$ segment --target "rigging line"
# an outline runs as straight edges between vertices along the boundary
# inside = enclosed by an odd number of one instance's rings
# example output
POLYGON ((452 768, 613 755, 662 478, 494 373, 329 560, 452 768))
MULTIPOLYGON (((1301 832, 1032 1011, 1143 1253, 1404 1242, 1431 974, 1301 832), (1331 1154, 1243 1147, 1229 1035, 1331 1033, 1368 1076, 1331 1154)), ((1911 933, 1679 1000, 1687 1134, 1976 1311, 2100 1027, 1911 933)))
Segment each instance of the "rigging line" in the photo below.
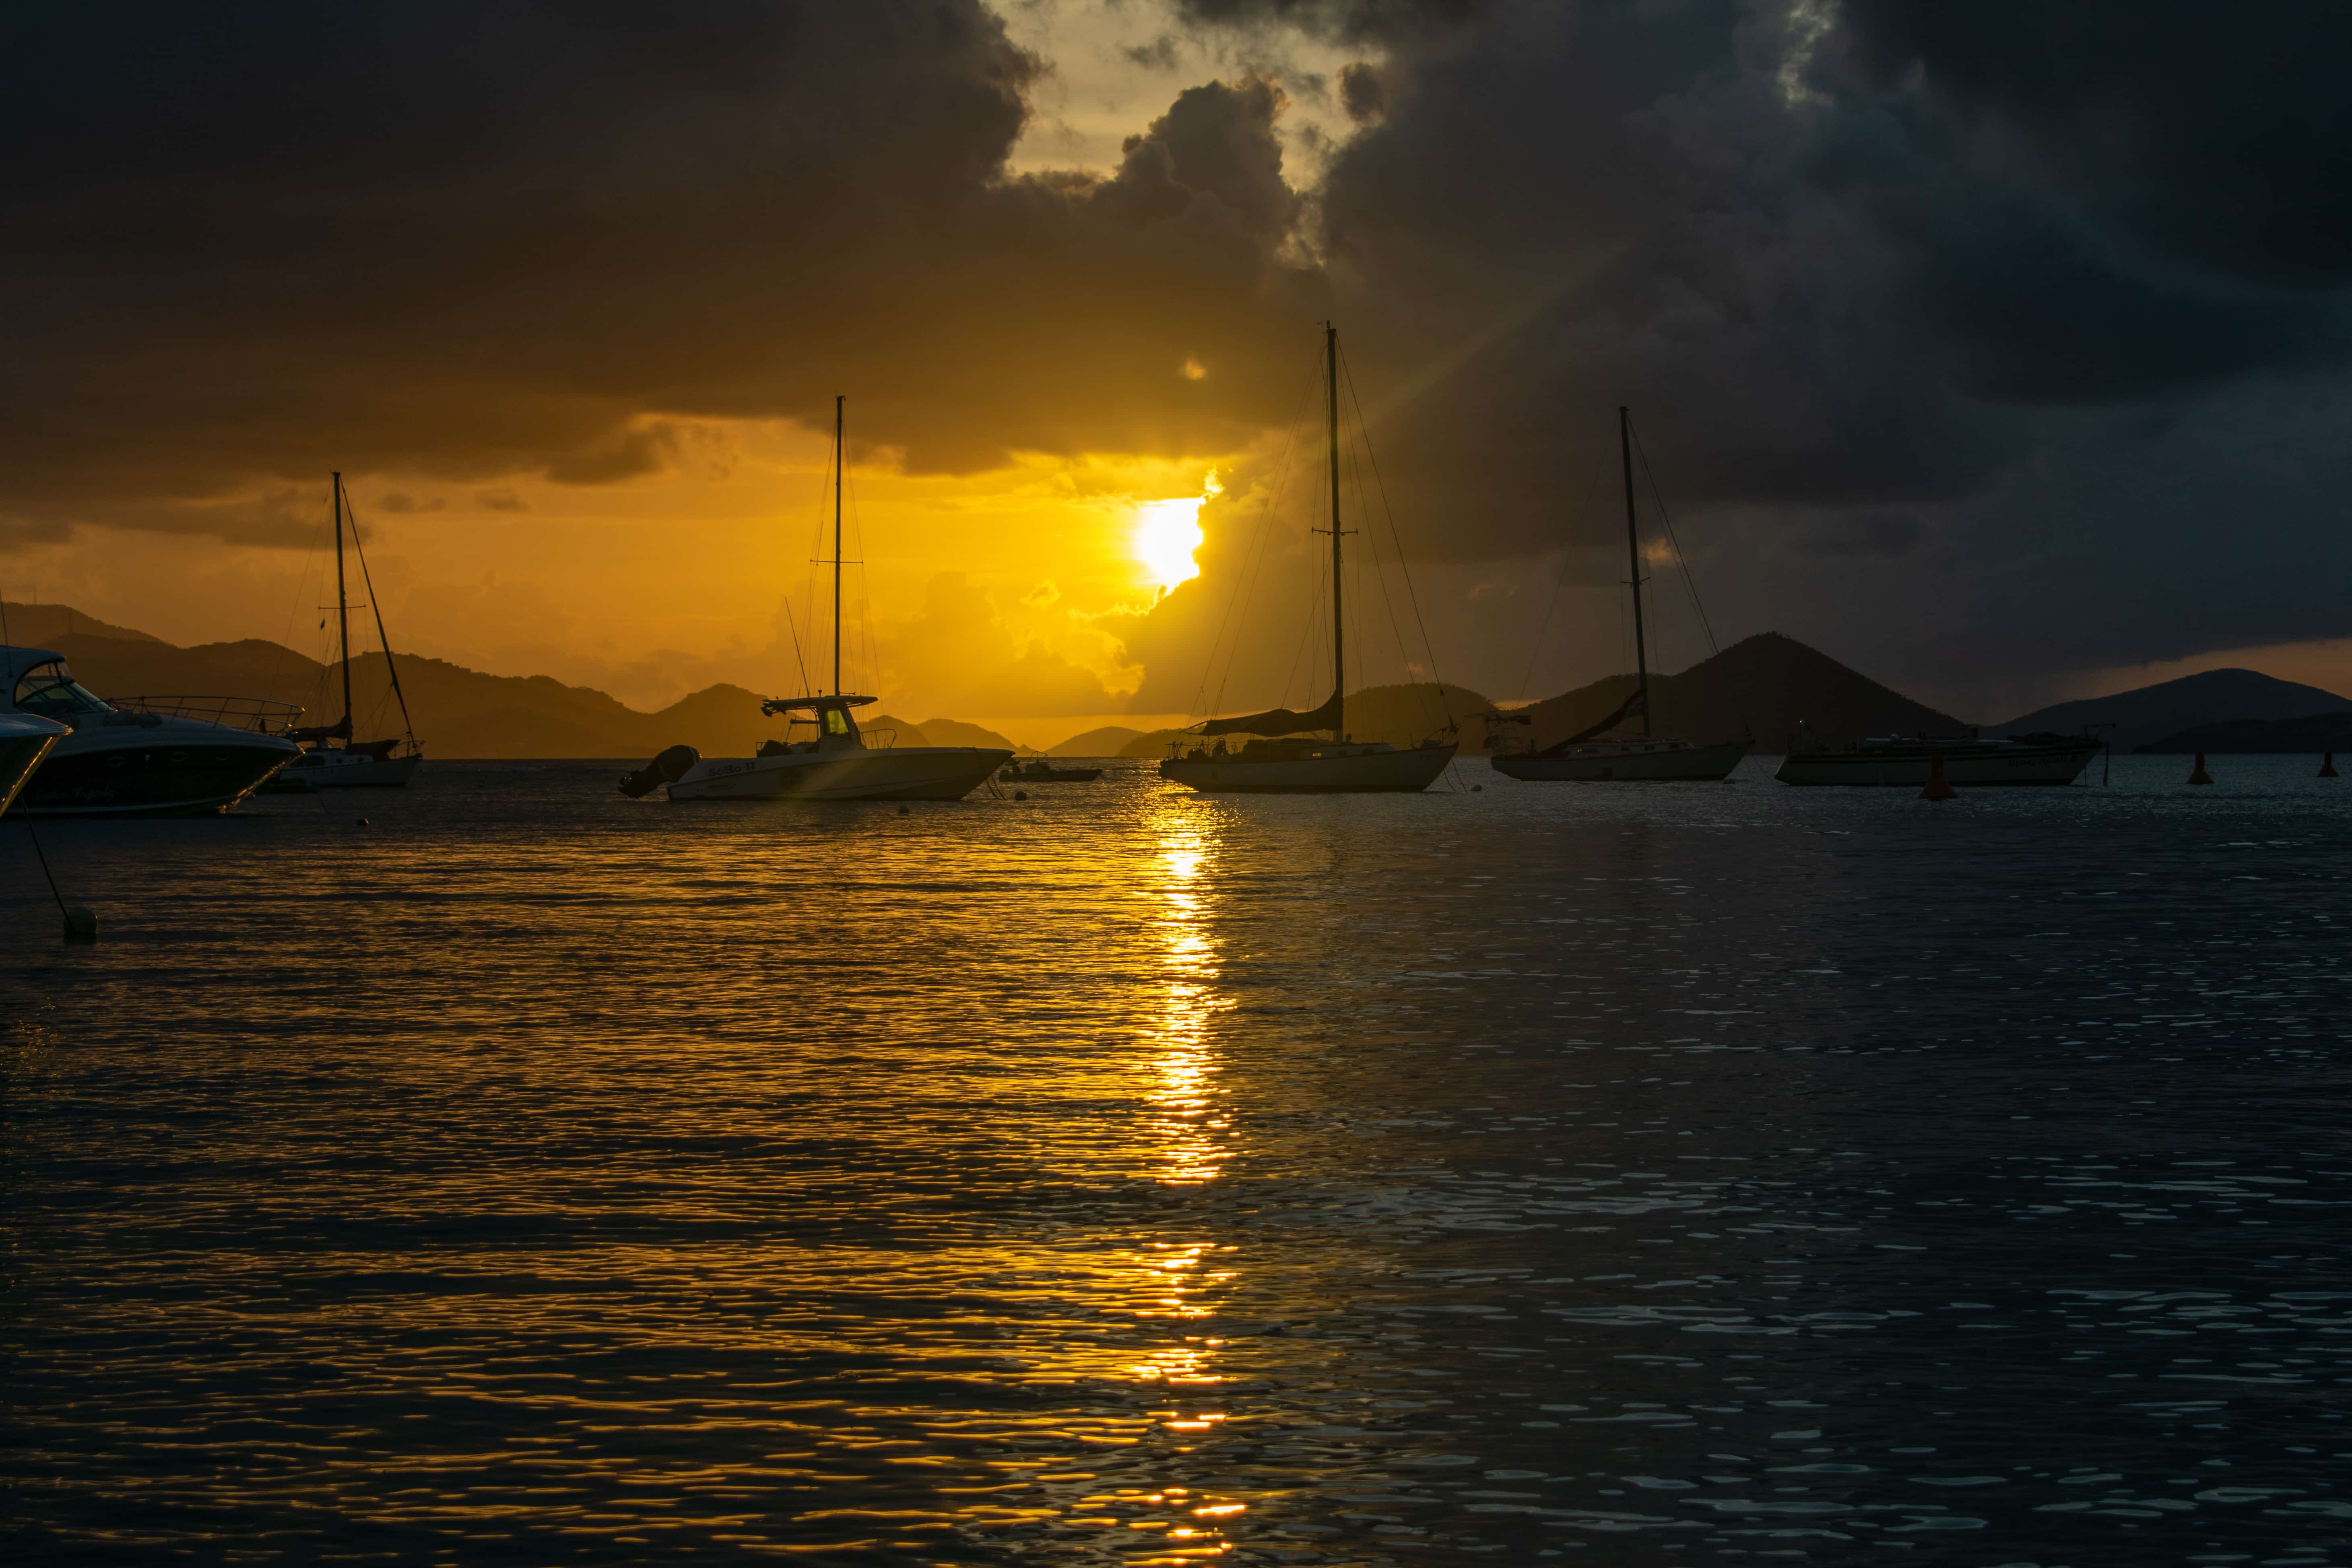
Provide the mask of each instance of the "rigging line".
MULTIPOLYGON (((1366 546, 1371 567, 1379 586, 1400 660, 1400 675, 1406 684, 1411 685, 1412 661, 1404 645, 1400 620, 1395 612, 1393 596, 1390 590, 1382 561, 1378 552, 1378 532, 1366 530, 1366 546)), ((1362 478, 1361 447, 1370 445, 1366 440, 1347 450, 1349 472, 1356 483, 1360 510, 1370 510, 1361 504, 1366 490, 1362 478)), ((1359 668, 1367 668, 1360 646, 1359 651, 1359 668)), ((1401 574, 1406 570, 1401 555, 1398 562, 1401 574)), ((1362 625, 1365 617, 1359 614, 1358 624, 1362 625)))
POLYGON ((1640 460, 1671 548, 1675 555, 1712 653, 1717 654, 1721 651, 1701 602, 1685 556, 1681 549, 1637 430, 1632 432, 1636 454, 1640 460))
MULTIPOLYGON (((373 587, 372 577, 365 555, 355 510, 352 506, 346 489, 344 500, 346 514, 351 519, 353 547, 362 567, 363 585, 385 659, 391 691, 400 708, 404 731, 413 751, 416 747, 412 717, 406 706, 394 659, 382 617, 380 605, 373 587)), ((347 746, 352 738, 345 737, 347 746)))
POLYGON ((1365 450, 1381 501, 1382 509, 1403 574, 1409 602, 1415 616, 1417 630, 1423 641, 1433 686, 1450 728, 1458 728, 1421 610, 1410 571, 1403 571, 1404 553, 1393 508, 1370 440, 1369 430, 1347 358, 1341 355, 1341 370, 1362 437, 1365 450))
MULTIPOLYGON (((1667 537, 1700 625, 1709 643, 1712 658, 1720 658, 1721 649, 1706 612, 1685 554, 1682 550, 1638 432, 1629 421, 1628 427, 1667 537)), ((1734 720, 1743 733, 1753 734, 1728 667, 1722 670, 1725 694, 1734 720)))
POLYGON ((1238 647, 1271 527, 1274 507, 1286 488, 1288 471, 1297 447, 1302 411, 1313 389, 1314 371, 1320 369, 1320 356, 1318 353, 1301 386, 1273 486, 1264 492, 1255 524, 1242 560, 1242 570, 1227 597, 1225 611, 1203 663, 1201 679, 1196 689, 1196 706, 1205 695, 1211 672, 1221 674, 1217 700, 1220 708, 1234 663, 1238 662, 1238 647), (1234 630, 1234 651, 1220 658, 1228 628, 1234 630), (1239 624, 1234 618, 1237 606, 1244 614, 1239 624))
POLYGON ((797 635, 796 621, 787 595, 783 605, 795 658, 795 663, 801 680, 800 691, 804 693, 809 691, 804 660, 797 635))

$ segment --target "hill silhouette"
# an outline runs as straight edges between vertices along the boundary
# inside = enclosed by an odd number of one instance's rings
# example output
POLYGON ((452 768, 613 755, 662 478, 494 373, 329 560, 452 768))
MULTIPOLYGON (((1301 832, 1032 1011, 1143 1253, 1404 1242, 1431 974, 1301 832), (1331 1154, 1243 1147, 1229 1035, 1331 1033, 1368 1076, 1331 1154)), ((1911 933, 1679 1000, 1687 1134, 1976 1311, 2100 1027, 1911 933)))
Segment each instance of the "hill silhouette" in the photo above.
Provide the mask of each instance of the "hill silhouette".
MULTIPOLYGON (((1703 742, 1752 734, 1764 750, 1780 750, 1802 721, 1821 738, 1836 742, 1871 734, 1965 733, 1964 722, 1895 692, 1801 642, 1774 632, 1749 637, 1682 673, 1651 676, 1652 729, 1658 735, 1677 735, 1703 742)), ((1635 690, 1636 677, 1625 672, 1532 704, 1535 745, 1545 746, 1604 720, 1635 690)))
POLYGON ((2134 747, 2140 753, 2186 754, 2195 752, 2220 754, 2352 752, 2352 708, 2281 720, 2234 720, 2200 725, 2134 747))
POLYGON ((1047 749, 1045 755, 1059 757, 1104 757, 1120 755, 1125 745, 1143 736, 1147 732, 1123 726, 1103 726, 1071 737, 1047 749))
MULTIPOLYGON (((2317 688, 2283 680, 2250 669, 2224 668, 2100 698, 2066 702, 2041 709, 1994 729, 1995 733, 2022 733, 2042 731, 2068 734, 2079 732, 2087 725, 2114 724, 2107 737, 2116 750, 2231 750, 2230 746, 2173 746, 2170 740, 2198 726, 2301 720, 2328 712, 2352 712, 2352 700, 2317 688)), ((2328 747, 2284 746, 2285 750, 2325 750, 2328 747)))
MULTIPOLYGON (((430 756, 639 759, 673 743, 689 743, 709 755, 744 755, 786 732, 784 722, 761 714, 759 695, 735 685, 713 685, 652 713, 631 709, 602 691, 538 677, 497 677, 439 659, 403 655, 397 666, 421 742, 430 756)), ((68 634, 32 639, 19 635, 19 644, 49 647, 66 656, 81 682, 102 696, 224 695, 262 698, 302 706, 307 723, 330 722, 341 710, 340 668, 261 638, 182 647, 150 637, 68 634)), ((399 714, 381 653, 352 660, 353 700, 361 739, 398 735, 399 714)), ((870 728, 894 730, 898 745, 982 743, 932 739, 927 727, 879 714, 865 722, 870 728)))

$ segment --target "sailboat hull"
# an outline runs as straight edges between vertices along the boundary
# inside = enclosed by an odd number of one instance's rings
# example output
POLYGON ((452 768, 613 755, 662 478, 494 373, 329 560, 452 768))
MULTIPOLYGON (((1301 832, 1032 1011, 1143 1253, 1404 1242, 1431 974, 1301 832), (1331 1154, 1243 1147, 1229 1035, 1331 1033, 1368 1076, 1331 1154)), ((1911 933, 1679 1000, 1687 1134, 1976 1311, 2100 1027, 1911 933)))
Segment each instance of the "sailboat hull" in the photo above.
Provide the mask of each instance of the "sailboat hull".
POLYGON ((1559 755, 1496 755, 1490 760, 1495 770, 1513 778, 1529 782, 1652 783, 1665 782, 1718 782, 1727 777, 1749 751, 1752 742, 1744 740, 1706 746, 1662 742, 1594 742, 1559 755))
POLYGON ((784 799, 805 800, 961 800, 1010 760, 1013 752, 996 748, 919 748, 845 749, 828 753, 792 753, 779 756, 711 760, 698 763, 667 787, 669 799, 678 802, 784 799))
POLYGON ((1159 765, 1161 777, 1203 793, 1297 794, 1416 793, 1425 791, 1442 774, 1456 752, 1454 744, 1404 750, 1345 751, 1331 755, 1247 762, 1235 757, 1171 758, 1159 765))
POLYGON ((415 777, 423 759, 415 755, 381 759, 362 754, 348 754, 338 752, 312 752, 289 764, 266 785, 263 793, 306 793, 327 788, 364 787, 404 787, 415 777))

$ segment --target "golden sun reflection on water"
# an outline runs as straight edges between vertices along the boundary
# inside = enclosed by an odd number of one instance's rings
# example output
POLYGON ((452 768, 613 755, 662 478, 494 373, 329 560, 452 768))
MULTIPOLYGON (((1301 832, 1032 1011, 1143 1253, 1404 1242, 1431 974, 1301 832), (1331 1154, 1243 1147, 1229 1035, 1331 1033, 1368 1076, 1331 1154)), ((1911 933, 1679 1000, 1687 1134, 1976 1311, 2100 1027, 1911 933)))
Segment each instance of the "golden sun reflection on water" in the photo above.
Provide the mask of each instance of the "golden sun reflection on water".
POLYGON ((1214 1180, 1228 1156, 1229 1117, 1223 1113, 1210 1034, 1213 1016, 1232 1005, 1216 991, 1217 952, 1207 918, 1214 865, 1213 840, 1197 823, 1172 824, 1160 844, 1157 893, 1162 910, 1155 925, 1162 959, 1162 992, 1157 1025, 1147 1037, 1153 1084, 1150 1098, 1158 1112, 1152 1131, 1160 1150, 1158 1175, 1164 1184, 1191 1184, 1214 1180))

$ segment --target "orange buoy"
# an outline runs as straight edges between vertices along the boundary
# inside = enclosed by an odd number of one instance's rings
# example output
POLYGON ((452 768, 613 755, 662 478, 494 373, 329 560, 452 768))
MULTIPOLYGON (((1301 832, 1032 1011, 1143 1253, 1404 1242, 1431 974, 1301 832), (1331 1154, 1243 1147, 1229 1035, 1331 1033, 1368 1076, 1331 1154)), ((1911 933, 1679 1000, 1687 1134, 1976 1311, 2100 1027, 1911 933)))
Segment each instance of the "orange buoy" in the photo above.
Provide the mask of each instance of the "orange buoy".
POLYGON ((2189 785, 2210 785, 2214 782, 2207 770, 2204 753, 2200 752, 2195 754, 2193 770, 2188 781, 2189 785))
POLYGON ((1927 779, 1921 793, 1921 798, 1940 801, 1954 798, 1957 792, 1947 777, 1944 754, 1939 752, 1930 752, 1927 779))
POLYGON ((2336 778, 2340 776, 2334 763, 2332 751, 2324 754, 2322 766, 2316 776, 2323 778, 2336 778))

